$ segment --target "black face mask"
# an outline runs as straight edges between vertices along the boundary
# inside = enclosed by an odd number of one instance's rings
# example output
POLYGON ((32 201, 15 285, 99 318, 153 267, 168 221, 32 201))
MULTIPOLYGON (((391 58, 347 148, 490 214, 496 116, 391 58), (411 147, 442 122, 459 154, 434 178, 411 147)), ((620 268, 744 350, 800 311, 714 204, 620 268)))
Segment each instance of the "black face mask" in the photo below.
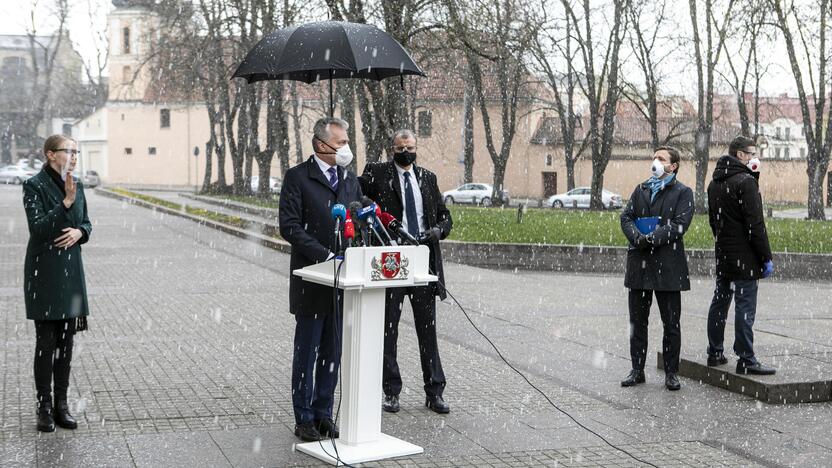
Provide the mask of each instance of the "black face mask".
POLYGON ((393 156, 395 163, 402 167, 406 167, 414 163, 416 159, 416 153, 412 152, 404 151, 399 153, 394 153, 394 156, 393 156))

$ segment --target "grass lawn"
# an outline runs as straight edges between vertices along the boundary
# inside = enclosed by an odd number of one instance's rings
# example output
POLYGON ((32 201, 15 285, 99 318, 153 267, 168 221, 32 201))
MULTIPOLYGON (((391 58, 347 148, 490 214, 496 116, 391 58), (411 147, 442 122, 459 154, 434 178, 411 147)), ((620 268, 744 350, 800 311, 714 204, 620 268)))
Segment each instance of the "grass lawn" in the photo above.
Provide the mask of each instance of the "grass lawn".
MULTIPOLYGON (((200 217, 245 229, 248 223, 243 219, 238 217, 203 209, 185 205, 184 210, 189 214, 200 217)), ((179 211, 183 211, 183 205, 143 194, 116 187, 108 189, 114 192, 123 195, 144 201, 156 205, 179 211)))
MULTIPOLYGON (((450 240, 497 243, 502 242, 600 246, 627 246, 627 241, 620 229, 619 212, 595 212, 528 208, 521 224, 517 224, 517 208, 504 209, 450 206, 454 222, 450 240)), ((788 219, 765 219, 772 249, 776 252, 832 253, 832 222, 824 222, 788 219)), ((714 243, 706 215, 697 215, 685 236, 685 247, 693 249, 713 249, 714 243)))
POLYGON ((271 195, 267 198, 265 198, 254 196, 247 196, 229 195, 219 194, 215 195, 204 195, 214 198, 248 204, 266 208, 278 209, 279 205, 279 198, 277 194, 271 195))

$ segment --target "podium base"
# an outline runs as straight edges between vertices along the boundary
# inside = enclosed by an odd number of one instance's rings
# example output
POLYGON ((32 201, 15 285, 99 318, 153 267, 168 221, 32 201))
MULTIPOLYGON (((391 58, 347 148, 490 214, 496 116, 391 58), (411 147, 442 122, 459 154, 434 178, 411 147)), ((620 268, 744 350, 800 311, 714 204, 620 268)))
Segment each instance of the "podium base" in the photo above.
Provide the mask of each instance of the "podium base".
POLYGON ((318 442, 310 442, 295 445, 297 450, 312 456, 333 465, 340 466, 344 464, 354 464, 422 453, 424 451, 422 447, 412 444, 391 436, 381 434, 378 440, 355 445, 350 445, 336 438, 337 453, 341 463, 337 463, 335 450, 331 439, 318 442))

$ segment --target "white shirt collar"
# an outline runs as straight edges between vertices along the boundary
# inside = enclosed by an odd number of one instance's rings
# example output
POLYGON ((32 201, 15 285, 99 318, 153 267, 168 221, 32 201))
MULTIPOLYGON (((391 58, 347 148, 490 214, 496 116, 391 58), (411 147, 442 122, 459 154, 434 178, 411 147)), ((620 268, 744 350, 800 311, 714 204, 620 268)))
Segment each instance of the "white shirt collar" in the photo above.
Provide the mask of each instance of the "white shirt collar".
MULTIPOLYGON (((328 172, 330 168, 335 167, 325 162, 315 154, 313 157, 315 161, 325 176, 328 178, 329 176, 328 172)), ((336 171, 337 173, 337 168, 336 171)))
POLYGON ((394 162, 395 163, 393 163, 400 177, 404 177, 403 176, 405 172, 409 172, 413 177, 415 180, 415 166, 413 165, 410 166, 410 169, 406 170, 404 169, 394 162))

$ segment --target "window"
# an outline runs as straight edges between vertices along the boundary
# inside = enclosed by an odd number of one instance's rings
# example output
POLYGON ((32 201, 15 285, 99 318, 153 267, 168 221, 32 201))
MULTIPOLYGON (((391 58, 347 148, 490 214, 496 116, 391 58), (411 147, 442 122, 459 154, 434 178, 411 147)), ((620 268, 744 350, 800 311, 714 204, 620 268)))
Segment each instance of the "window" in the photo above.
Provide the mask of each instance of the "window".
POLYGON ((776 138, 779 139, 781 138, 781 127, 776 127, 776 138))
POLYGON ((124 83, 128 83, 133 80, 132 79, 132 70, 130 66, 124 66, 122 69, 122 82, 124 83))
POLYGON ((67 136, 71 136, 72 134, 72 125, 65 122, 62 126, 62 134, 63 134, 67 136))
POLYGON ((546 156, 545 163, 546 166, 552 166, 553 164, 553 157, 551 154, 547 154, 546 156))
POLYGON ((789 147, 785 147, 784 149, 784 153, 783 157, 785 158, 789 158, 790 156, 790 149, 789 147))
POLYGON ((775 158, 780 158, 781 156, 781 150, 778 146, 778 148, 775 148, 775 158))
POLYGON ((123 112, 121 115, 121 121, 124 121, 125 119, 125 115, 123 112))
POLYGON ((804 148, 800 148, 800 158, 805 158, 806 153, 806 149, 804 148))
POLYGON ((156 155, 156 147, 148 147, 148 155, 152 155, 150 156, 156 155))
POLYGON ((785 138, 786 140, 790 139, 790 127, 786 127, 785 130, 785 138))
POLYGON ((170 128, 170 109, 164 108, 160 110, 160 128, 170 128))
POLYGON ((125 26, 122 30, 122 54, 130 54, 130 28, 125 26))
POLYGON ((127 155, 132 155, 132 148, 130 147, 125 147, 124 150, 124 154, 127 155))
POLYGON ((432 133, 432 113, 429 111, 420 111, 417 118, 418 122, 418 137, 430 137, 432 133))

